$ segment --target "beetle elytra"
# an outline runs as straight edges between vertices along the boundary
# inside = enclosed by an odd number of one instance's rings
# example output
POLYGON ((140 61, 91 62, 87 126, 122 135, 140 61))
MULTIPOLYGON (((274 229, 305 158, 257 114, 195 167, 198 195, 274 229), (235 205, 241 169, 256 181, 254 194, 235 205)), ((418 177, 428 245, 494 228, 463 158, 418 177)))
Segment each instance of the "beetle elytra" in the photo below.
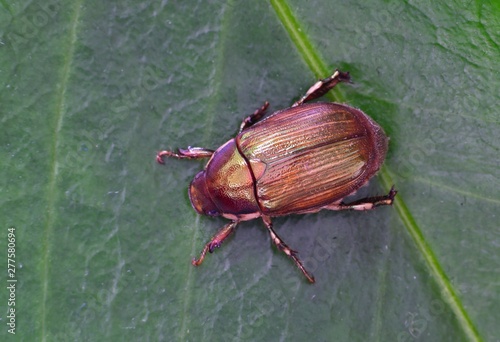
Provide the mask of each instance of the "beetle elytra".
POLYGON ((210 158, 204 169, 196 175, 189 188, 189 198, 194 209, 200 214, 211 216, 221 216, 232 220, 216 233, 203 249, 199 258, 191 261, 196 267, 202 263, 207 252, 212 253, 235 229, 239 222, 261 217, 276 247, 290 257, 310 282, 314 283, 314 277, 307 271, 295 252, 274 231, 271 218, 291 214, 313 213, 322 209, 335 210, 369 210, 378 206, 391 205, 397 192, 393 187, 387 195, 361 199, 347 204, 342 199, 354 193, 374 176, 384 161, 389 141, 380 126, 360 110, 343 104, 325 102, 307 103, 325 94, 340 82, 350 82, 350 74, 337 70, 329 77, 319 81, 309 88, 305 95, 291 106, 263 118, 268 106, 267 102, 242 122, 237 136, 229 140, 215 151, 198 147, 188 147, 177 152, 167 151, 158 152, 157 161, 163 165, 165 156, 183 159, 210 158))

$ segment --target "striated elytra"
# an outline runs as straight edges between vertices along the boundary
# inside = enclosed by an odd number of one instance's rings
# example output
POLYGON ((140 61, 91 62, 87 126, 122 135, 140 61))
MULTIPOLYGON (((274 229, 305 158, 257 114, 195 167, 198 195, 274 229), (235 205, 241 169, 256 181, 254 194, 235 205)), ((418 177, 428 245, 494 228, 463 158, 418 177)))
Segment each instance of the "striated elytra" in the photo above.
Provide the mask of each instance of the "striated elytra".
POLYGON ((350 203, 343 202, 344 198, 354 193, 374 176, 384 161, 389 141, 380 126, 360 110, 343 104, 319 102, 314 104, 308 102, 325 94, 339 82, 350 82, 350 74, 336 70, 333 75, 314 84, 301 99, 288 108, 278 111, 263 119, 268 102, 242 122, 238 135, 224 144, 215 151, 197 147, 189 147, 176 152, 162 151, 157 154, 157 161, 163 165, 165 157, 188 159, 210 158, 204 170, 196 175, 189 188, 189 195, 193 208, 200 214, 211 216, 222 216, 231 220, 205 246, 198 259, 193 259, 192 264, 196 266, 201 264, 207 252, 212 252, 232 233, 239 222, 261 217, 267 228, 274 245, 292 259, 310 282, 314 284, 314 278, 305 268, 295 252, 276 234, 272 226, 271 217, 293 214, 313 213, 322 209, 337 210, 369 210, 382 205, 391 205, 397 192, 392 188, 387 195, 361 199, 350 203))

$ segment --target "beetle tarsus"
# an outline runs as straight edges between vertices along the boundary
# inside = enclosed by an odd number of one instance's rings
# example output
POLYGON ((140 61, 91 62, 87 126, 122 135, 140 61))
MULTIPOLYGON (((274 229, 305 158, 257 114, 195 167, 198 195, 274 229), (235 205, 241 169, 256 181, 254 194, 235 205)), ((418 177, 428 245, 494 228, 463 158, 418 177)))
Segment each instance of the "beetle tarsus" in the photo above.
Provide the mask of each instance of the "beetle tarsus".
POLYGON ((350 77, 349 72, 343 72, 337 69, 330 77, 320 80, 310 87, 304 96, 299 100, 292 105, 292 107, 300 106, 304 103, 320 97, 327 93, 327 92, 333 88, 340 82, 352 83, 350 77))
POLYGON ((392 205, 394 201, 394 199, 397 193, 397 191, 393 185, 390 190, 388 194, 384 196, 375 197, 374 207, 385 205, 392 205))
POLYGON ((239 221, 233 221, 227 224, 216 233, 212 238, 204 247, 198 259, 192 258, 192 266, 199 266, 203 261, 205 257, 207 252, 212 253, 215 248, 219 248, 224 240, 233 232, 239 221))
POLYGON ((241 124, 240 127, 239 133, 240 133, 254 124, 261 120, 265 113, 269 105, 269 101, 265 101, 265 102, 262 107, 258 109, 252 114, 245 118, 241 124))
POLYGON ((293 260, 297 267, 299 268, 310 283, 315 283, 315 279, 305 268, 300 260, 297 256, 298 252, 291 249, 276 233, 272 227, 272 223, 270 218, 266 216, 262 216, 264 222, 269 232, 271 239, 278 249, 282 251, 293 260))
POLYGON ((213 150, 197 147, 192 147, 190 146, 186 149, 178 149, 178 153, 166 150, 161 151, 157 153, 156 160, 159 164, 165 164, 164 157, 171 157, 179 159, 198 159, 207 158, 211 157, 214 152, 213 150))
POLYGON ((193 266, 198 266, 202 263, 209 248, 208 246, 205 246, 198 259, 194 258, 193 258, 191 263, 192 263, 193 266))
POLYGON ((161 151, 157 153, 156 160, 159 164, 165 164, 164 160, 162 159, 166 156, 170 156, 168 155, 172 152, 168 151, 161 151))
POLYGON ((334 210, 370 210, 376 207, 388 205, 392 205, 395 197, 397 193, 397 189, 396 191, 393 185, 387 195, 371 197, 361 199, 350 203, 346 203, 342 202, 338 204, 334 204, 327 206, 327 209, 334 210))

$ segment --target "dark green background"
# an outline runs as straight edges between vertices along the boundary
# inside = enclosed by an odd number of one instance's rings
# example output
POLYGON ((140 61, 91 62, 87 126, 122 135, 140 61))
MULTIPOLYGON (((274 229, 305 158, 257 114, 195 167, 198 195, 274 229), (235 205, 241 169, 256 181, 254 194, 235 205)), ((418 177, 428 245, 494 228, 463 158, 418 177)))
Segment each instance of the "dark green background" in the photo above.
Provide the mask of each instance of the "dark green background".
POLYGON ((456 1, 441 5, 430 2, 358 1, 222 2, 136 1, 1 1, 0 6, 0 256, 0 269, 5 270, 0 285, 0 336, 28 341, 147 340, 210 341, 219 340, 252 341, 419 341, 496 340, 500 335, 500 267, 499 190, 500 6, 488 1, 456 1), (355 85, 340 85, 333 98, 362 109, 382 125, 391 138, 385 169, 359 196, 385 193, 393 181, 399 191, 397 206, 367 212, 331 212, 275 219, 276 230, 291 247, 298 250, 318 282, 310 286, 288 258, 271 246, 267 232, 259 219, 239 225, 236 234, 196 269, 189 262, 226 220, 196 216, 190 205, 186 190, 191 179, 203 166, 203 162, 169 160, 165 168, 155 163, 155 151, 192 145, 214 149, 234 135, 242 119, 268 100, 273 111, 290 105, 319 77, 325 77, 335 68, 350 71, 355 85), (8 335, 5 316, 7 311, 7 228, 16 227, 17 335, 8 335), (288 32, 299 24, 302 36, 293 38, 288 32), (288 5, 292 12, 280 11, 288 5))

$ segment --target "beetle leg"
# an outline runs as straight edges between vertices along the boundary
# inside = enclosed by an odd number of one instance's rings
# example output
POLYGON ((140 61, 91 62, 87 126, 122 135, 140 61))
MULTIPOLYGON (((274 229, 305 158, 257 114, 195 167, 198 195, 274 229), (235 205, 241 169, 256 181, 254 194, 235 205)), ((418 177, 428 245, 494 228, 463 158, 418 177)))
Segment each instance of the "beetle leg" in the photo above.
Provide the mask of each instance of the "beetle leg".
POLYGON ((314 99, 322 96, 334 87, 340 82, 350 82, 350 76, 348 72, 342 72, 337 69, 330 77, 320 80, 313 85, 309 89, 303 97, 299 100, 295 102, 292 106, 293 107, 299 106, 306 102, 310 101, 314 99))
POLYGON ((272 227, 273 226, 270 218, 266 216, 262 216, 264 222, 269 232, 271 238, 273 242, 277 247, 278 249, 282 251, 291 258, 309 281, 311 283, 315 283, 315 279, 305 268, 302 263, 297 256, 297 252, 291 249, 275 232, 272 227))
POLYGON ((209 242, 205 246, 200 255, 198 259, 193 258, 192 265, 199 266, 203 261, 207 252, 212 253, 215 248, 219 248, 224 240, 233 232, 239 221, 233 221, 227 224, 215 234, 209 242))
POLYGON ((156 161, 161 164, 165 164, 164 163, 163 157, 172 157, 180 159, 196 159, 207 158, 211 157, 214 152, 213 150, 206 149, 198 147, 192 147, 190 146, 186 149, 178 149, 178 153, 166 150, 158 152, 156 157, 156 161))
POLYGON ((260 120, 264 115, 269 105, 269 101, 266 101, 262 107, 258 109, 251 115, 245 118, 241 124, 240 127, 239 133, 240 133, 260 120))
POLYGON ((350 203, 346 203, 342 202, 338 204, 335 204, 327 206, 327 209, 334 210, 370 210, 376 207, 386 205, 392 205, 395 197, 397 193, 393 186, 388 194, 383 196, 379 196, 361 199, 350 203))

